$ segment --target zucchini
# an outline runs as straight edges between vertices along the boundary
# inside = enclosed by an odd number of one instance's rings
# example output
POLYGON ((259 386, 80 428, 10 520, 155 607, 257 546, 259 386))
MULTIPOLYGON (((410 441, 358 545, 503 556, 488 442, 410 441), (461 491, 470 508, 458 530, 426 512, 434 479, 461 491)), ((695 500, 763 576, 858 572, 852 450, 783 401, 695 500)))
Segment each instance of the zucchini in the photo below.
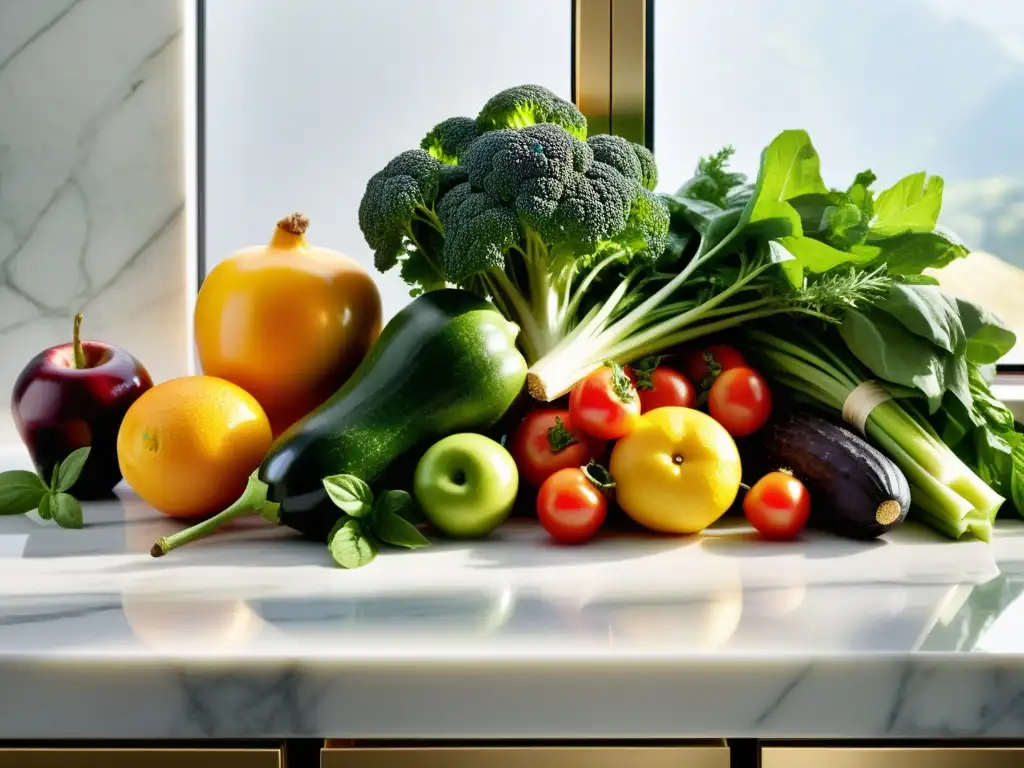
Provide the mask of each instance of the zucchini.
POLYGON ((325 540, 337 519, 339 510, 327 499, 322 478, 344 472, 372 484, 399 459, 455 432, 486 430, 500 420, 521 392, 528 367, 515 345, 518 328, 503 317, 492 304, 465 290, 445 289, 422 294, 410 303, 387 324, 370 352, 346 383, 327 401, 277 439, 260 468, 258 478, 268 486, 267 499, 279 503, 278 521, 313 538, 325 540))
POLYGON ((854 433, 814 414, 802 411, 783 411, 773 417, 753 439, 753 450, 759 454, 760 466, 766 470, 782 469, 790 472, 807 487, 812 499, 811 524, 850 538, 872 539, 899 525, 907 516, 911 501, 909 483, 895 463, 854 433))

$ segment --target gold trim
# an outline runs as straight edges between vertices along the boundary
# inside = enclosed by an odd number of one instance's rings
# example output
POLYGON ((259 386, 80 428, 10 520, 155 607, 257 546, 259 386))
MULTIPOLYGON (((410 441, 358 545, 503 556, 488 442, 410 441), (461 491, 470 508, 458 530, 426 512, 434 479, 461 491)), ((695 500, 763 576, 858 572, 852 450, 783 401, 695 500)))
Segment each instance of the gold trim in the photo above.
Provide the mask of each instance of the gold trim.
POLYGON ((627 747, 598 746, 592 747, 425 747, 396 748, 384 747, 325 749, 321 751, 321 768, 485 768, 563 768, 568 765, 579 765, 591 768, 619 768, 625 764, 635 768, 677 768, 684 765, 688 768, 729 768, 729 749, 723 746, 627 747))
POLYGON ((646 61, 647 55, 646 24, 647 0, 612 0, 611 45, 611 132, 637 143, 644 144, 646 139, 646 61))
POLYGON ((588 119, 588 134, 610 133, 611 95, 611 0, 574 0, 575 30, 574 90, 578 107, 588 119))
POLYGON ((958 768, 969 765, 973 768, 1018 768, 1024 764, 1024 747, 1004 748, 997 747, 965 748, 936 746, 932 747, 851 748, 835 747, 763 747, 761 757, 761 768, 818 768, 826 764, 833 768, 929 768, 958 768))
POLYGON ((41 748, 0 748, 0 764, 5 768, 138 768, 143 765, 147 768, 282 768, 284 764, 281 749, 256 749, 92 748, 41 748))

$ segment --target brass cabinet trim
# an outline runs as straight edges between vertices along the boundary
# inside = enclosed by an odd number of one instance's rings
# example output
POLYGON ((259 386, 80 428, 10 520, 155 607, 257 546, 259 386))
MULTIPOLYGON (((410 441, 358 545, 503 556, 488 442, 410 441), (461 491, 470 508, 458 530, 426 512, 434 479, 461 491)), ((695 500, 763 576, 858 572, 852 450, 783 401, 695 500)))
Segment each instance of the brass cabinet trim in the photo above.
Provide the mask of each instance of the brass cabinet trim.
POLYGON ((221 768, 285 768, 283 750, 268 748, 224 748, 72 747, 0 747, 0 764, 7 768, 82 768, 117 768, 133 766, 146 766, 150 768, 191 768, 206 766, 221 768))
POLYGON ((524 768, 528 765, 537 768, 574 764, 585 765, 589 768, 615 768, 627 764, 634 768, 730 768, 730 754, 727 746, 584 746, 548 747, 535 746, 453 747, 380 747, 326 748, 321 751, 321 768, 411 768, 416 765, 425 768, 524 768))
POLYGON ((1024 764, 1024 747, 960 747, 954 746, 914 747, 899 746, 887 747, 847 747, 838 746, 806 747, 798 746, 776 747, 761 747, 761 768, 819 768, 827 763, 833 768, 920 768, 958 768, 969 763, 973 768, 1014 768, 1024 764))

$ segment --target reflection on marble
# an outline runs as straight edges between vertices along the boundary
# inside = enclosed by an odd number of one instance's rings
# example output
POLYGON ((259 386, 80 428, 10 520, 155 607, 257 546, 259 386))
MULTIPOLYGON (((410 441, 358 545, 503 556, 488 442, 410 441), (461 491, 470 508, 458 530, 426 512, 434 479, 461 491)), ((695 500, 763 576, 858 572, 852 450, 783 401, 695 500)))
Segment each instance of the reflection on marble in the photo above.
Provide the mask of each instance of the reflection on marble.
POLYGON ((77 310, 86 313, 85 336, 123 345, 141 359, 157 381, 188 371, 184 222, 182 0, 0 0, 0 443, 16 439, 5 398, 22 366, 41 349, 70 339, 71 318, 77 310))
MULTIPOLYGON (((116 501, 85 505, 86 529, 68 532, 32 516, 0 518, 0 738, 331 737, 849 737, 1020 736, 1024 714, 1024 523, 1001 522, 991 547, 977 542, 950 543, 910 524, 871 545, 814 534, 788 545, 759 543, 740 521, 723 521, 703 537, 677 539, 619 534, 580 548, 556 548, 528 521, 506 525, 488 542, 438 542, 425 550, 384 554, 369 567, 352 572, 332 568, 322 545, 306 542, 254 519, 157 561, 147 555, 151 542, 178 526, 126 492, 116 501)), ((27 463, 26 455, 0 454, 0 469, 27 463)))

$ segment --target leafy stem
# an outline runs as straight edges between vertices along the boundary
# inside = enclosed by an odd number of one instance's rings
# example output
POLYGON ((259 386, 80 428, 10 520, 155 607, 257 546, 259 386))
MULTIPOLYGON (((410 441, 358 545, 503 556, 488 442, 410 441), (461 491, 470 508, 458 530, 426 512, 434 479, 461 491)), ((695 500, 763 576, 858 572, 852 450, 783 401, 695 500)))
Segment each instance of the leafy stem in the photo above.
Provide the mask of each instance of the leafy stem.
POLYGON ((323 484, 331 500, 343 513, 328 536, 328 548, 332 558, 339 567, 350 569, 365 566, 377 557, 381 543, 413 550, 430 544, 416 526, 419 516, 412 497, 406 491, 388 490, 375 499, 370 487, 358 477, 343 474, 326 477, 323 484))
POLYGON ((91 451, 91 447, 83 447, 74 451, 54 467, 48 484, 39 474, 25 470, 16 470, 0 473, 0 515, 19 515, 35 510, 42 520, 54 520, 61 528, 80 529, 84 525, 81 503, 69 492, 80 477, 91 451))

